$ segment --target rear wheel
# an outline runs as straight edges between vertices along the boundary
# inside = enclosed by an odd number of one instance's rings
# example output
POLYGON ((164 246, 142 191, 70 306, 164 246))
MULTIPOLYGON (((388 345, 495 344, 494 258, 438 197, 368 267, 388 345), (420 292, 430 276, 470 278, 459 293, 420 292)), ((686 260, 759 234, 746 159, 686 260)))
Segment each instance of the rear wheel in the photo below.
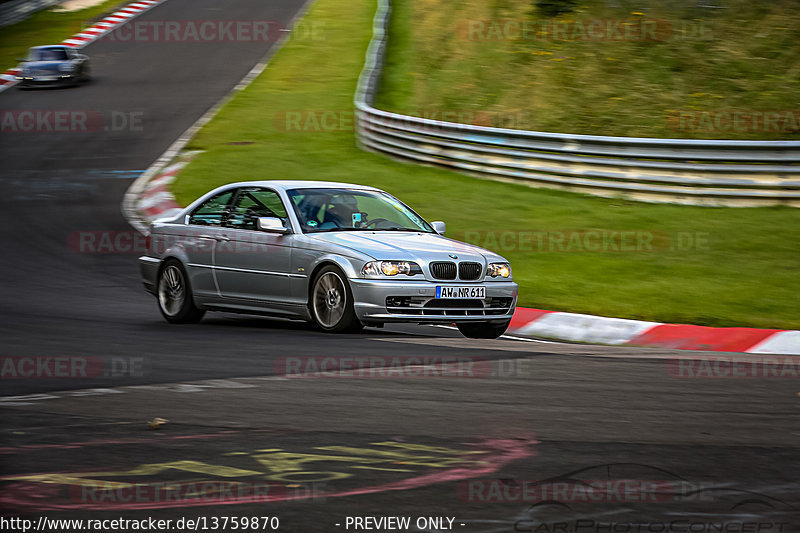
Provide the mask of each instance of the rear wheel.
POLYGON ((359 321, 355 314, 353 296, 345 275, 339 268, 332 266, 326 266, 315 276, 310 295, 310 301, 311 313, 315 323, 322 330, 335 333, 358 332, 363 328, 363 324, 359 321))
POLYGON ((206 312, 196 307, 193 300, 191 288, 183 265, 175 259, 166 260, 159 272, 157 283, 157 296, 160 311, 166 320, 172 323, 195 323, 201 320, 206 312))
POLYGON ((461 323, 457 324, 458 329, 465 337, 483 339, 494 339, 503 335, 507 329, 510 323, 510 320, 502 323, 483 322, 469 323, 461 323))

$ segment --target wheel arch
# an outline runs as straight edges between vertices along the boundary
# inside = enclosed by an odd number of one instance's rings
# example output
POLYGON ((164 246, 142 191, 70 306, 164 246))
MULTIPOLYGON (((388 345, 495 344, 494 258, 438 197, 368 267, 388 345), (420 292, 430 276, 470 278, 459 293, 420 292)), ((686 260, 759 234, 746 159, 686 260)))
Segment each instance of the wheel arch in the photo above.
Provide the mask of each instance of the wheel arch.
POLYGON ((345 258, 333 256, 321 258, 315 264, 309 277, 307 292, 307 310, 312 321, 319 327, 326 331, 341 333, 351 333, 360 332, 363 327, 363 323, 358 318, 354 310, 354 297, 350 281, 355 275, 355 267, 345 258), (332 326, 328 324, 323 324, 316 315, 312 296, 315 280, 324 269, 337 270, 343 275, 342 281, 346 295, 342 316, 337 323, 332 326))
POLYGON ((179 261, 185 269, 189 263, 189 258, 184 248, 179 245, 173 244, 167 248, 161 253, 159 255, 160 264, 162 264, 169 259, 175 259, 179 261))
POLYGON ((199 305, 198 301, 193 289, 194 286, 191 273, 188 267, 188 260, 184 254, 166 252, 160 259, 156 273, 155 284, 155 289, 157 292, 159 279, 166 263, 172 260, 174 260, 179 263, 184 272, 186 278, 186 282, 189 288, 191 298, 195 305, 203 309, 203 306, 199 305))
POLYGON ((187 264, 183 259, 176 255, 165 255, 161 257, 159 263, 158 262, 157 276, 159 276, 167 263, 173 260, 180 264, 180 265, 188 277, 188 273, 187 264))
POLYGON ((346 282, 355 275, 355 270, 349 262, 342 258, 335 256, 326 256, 320 258, 315 264, 308 277, 308 281, 306 289, 306 305, 310 313, 311 307, 311 293, 313 289, 313 285, 316 278, 321 270, 328 266, 334 266, 338 268, 344 273, 346 282))
POLYGON ((161 313, 166 318, 168 322, 177 323, 195 323, 200 321, 206 312, 204 308, 197 306, 194 292, 192 289, 192 283, 184 261, 174 255, 166 254, 160 260, 156 277, 156 295, 161 313), (169 312, 162 306, 160 289, 161 279, 166 267, 171 264, 175 265, 183 281, 183 285, 184 297, 177 312, 173 313, 169 312))

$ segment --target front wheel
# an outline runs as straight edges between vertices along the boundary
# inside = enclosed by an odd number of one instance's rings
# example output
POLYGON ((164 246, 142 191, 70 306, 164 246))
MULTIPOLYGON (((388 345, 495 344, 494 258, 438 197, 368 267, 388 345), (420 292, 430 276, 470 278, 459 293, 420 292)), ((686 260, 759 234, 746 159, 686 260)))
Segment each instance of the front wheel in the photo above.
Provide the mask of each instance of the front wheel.
POLYGON ((174 259, 166 260, 159 273, 157 284, 157 296, 160 311, 166 320, 172 323, 195 323, 200 321, 206 312, 196 307, 193 300, 191 288, 185 270, 180 262, 174 259))
POLYGON ((325 266, 317 275, 314 280, 310 295, 310 301, 311 313, 315 323, 322 330, 335 333, 354 332, 360 331, 363 326, 356 316, 354 309, 353 295, 346 278, 340 269, 333 266, 325 266))
POLYGON ((503 335, 507 329, 510 323, 510 320, 499 324, 488 322, 462 323, 458 323, 457 326, 459 330, 465 337, 481 339, 494 339, 503 335))

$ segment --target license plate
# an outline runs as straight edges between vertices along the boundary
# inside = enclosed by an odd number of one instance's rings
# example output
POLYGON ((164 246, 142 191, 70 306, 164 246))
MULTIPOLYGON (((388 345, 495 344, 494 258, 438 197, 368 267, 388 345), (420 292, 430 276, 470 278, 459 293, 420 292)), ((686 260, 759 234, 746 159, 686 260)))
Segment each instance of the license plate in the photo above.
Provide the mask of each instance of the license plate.
POLYGON ((484 299, 486 296, 486 288, 482 286, 436 286, 436 299, 447 299, 451 298, 460 299, 466 298, 475 299, 484 299))
POLYGON ((38 81, 54 81, 58 79, 56 76, 40 76, 35 78, 38 81))

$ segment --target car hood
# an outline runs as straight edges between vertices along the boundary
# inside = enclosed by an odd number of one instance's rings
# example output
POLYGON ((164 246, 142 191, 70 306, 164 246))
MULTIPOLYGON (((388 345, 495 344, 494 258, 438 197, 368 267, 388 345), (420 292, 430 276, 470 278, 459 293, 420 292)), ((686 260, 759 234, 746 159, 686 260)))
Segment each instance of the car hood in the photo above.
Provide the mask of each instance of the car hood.
POLYGON ((325 242, 349 248, 366 254, 377 260, 410 260, 421 262, 452 260, 450 254, 458 256, 458 260, 471 260, 483 263, 487 260, 503 260, 499 256, 487 250, 463 242, 452 240, 437 234, 404 232, 337 232, 310 234, 311 238, 319 242, 325 242))

